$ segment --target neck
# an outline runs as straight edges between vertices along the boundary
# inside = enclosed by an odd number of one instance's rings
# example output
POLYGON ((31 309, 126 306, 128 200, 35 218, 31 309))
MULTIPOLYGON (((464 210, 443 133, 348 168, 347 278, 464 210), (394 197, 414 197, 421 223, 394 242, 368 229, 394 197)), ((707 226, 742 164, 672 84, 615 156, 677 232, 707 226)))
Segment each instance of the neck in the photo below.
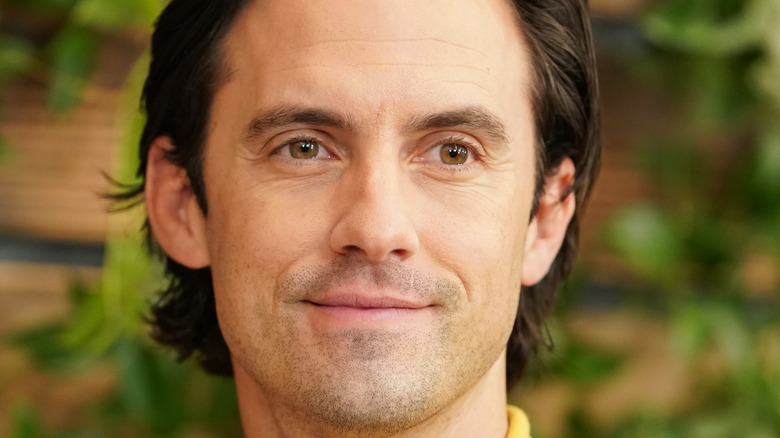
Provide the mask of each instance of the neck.
POLYGON ((233 364, 242 424, 246 438, 270 438, 309 437, 313 438, 386 437, 404 438, 409 437, 434 438, 451 438, 467 436, 477 436, 489 438, 502 438, 506 436, 507 430, 505 375, 505 353, 503 353, 484 376, 466 392, 450 402, 445 407, 413 427, 391 435, 384 433, 372 434, 363 430, 358 432, 329 427, 289 407, 272 401, 248 373, 237 362, 233 364))

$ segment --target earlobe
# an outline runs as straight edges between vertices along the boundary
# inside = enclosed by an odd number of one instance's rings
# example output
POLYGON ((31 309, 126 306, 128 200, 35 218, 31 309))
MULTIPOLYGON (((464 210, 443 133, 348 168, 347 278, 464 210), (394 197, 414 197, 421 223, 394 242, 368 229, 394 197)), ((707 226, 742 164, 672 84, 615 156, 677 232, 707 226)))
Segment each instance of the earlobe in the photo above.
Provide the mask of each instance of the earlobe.
POLYGON ((547 273, 556 257, 566 235, 567 230, 576 208, 576 202, 574 193, 569 193, 575 177, 575 166, 569 158, 565 158, 558 167, 553 175, 546 179, 544 191, 541 197, 537 211, 528 228, 523 265, 522 282, 523 286, 531 286, 539 282, 547 273))
POLYGON ((155 238, 165 253, 182 265, 195 269, 206 267, 210 264, 206 236, 205 219, 192 190, 186 170, 170 161, 166 154, 174 148, 170 138, 162 136, 155 139, 150 147, 146 172, 145 199, 150 225, 155 238))

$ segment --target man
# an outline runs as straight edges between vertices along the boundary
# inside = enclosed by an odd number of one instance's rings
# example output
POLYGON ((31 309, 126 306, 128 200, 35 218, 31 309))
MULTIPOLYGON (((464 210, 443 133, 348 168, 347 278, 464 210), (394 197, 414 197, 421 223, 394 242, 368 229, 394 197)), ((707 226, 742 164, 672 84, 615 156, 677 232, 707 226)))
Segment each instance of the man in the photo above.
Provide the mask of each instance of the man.
POLYGON ((506 386, 514 383, 542 339, 540 327, 575 254, 579 217, 599 164, 595 72, 585 0, 362 0, 174 0, 160 17, 153 40, 151 69, 143 92, 148 119, 140 149, 142 185, 124 197, 144 196, 151 230, 164 256, 171 282, 152 311, 155 338, 176 348, 183 359, 195 353, 206 371, 234 376, 246 437, 412 436, 417 437, 527 437, 527 420, 517 408, 506 408, 506 386))

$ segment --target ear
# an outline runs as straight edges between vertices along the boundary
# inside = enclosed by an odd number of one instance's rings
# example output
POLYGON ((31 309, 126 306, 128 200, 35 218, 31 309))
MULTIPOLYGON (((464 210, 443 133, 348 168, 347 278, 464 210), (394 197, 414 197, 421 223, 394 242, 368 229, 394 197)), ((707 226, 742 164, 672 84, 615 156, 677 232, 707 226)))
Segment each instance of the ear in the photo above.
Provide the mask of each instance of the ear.
POLYGON ((149 151, 146 171, 145 194, 145 201, 151 229, 157 241, 166 254, 179 263, 190 268, 197 269, 210 265, 206 235, 206 222, 192 189, 186 170, 170 161, 167 154, 175 149, 169 137, 162 136, 154 139, 149 151))
POLYGON ((546 179, 544 190, 541 196, 536 214, 532 220, 527 232, 522 275, 522 285, 531 286, 537 283, 546 275, 555 259, 565 237, 567 229, 575 211, 576 205, 574 193, 568 193, 575 179, 575 166, 567 156, 560 164, 553 175, 546 179))

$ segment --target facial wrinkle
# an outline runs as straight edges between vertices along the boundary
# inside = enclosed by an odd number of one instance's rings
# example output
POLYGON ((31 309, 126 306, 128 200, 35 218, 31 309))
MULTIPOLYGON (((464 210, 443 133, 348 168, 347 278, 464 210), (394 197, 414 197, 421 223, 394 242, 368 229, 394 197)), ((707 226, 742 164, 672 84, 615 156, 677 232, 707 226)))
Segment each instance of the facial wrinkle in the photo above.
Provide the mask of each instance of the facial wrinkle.
POLYGON ((470 64, 453 64, 431 63, 422 63, 418 62, 414 63, 386 62, 361 62, 357 63, 337 62, 331 64, 323 63, 309 63, 302 65, 295 65, 278 70, 281 72, 288 72, 312 68, 336 69, 340 69, 360 67, 415 67, 438 68, 448 68, 473 70, 490 76, 490 72, 486 69, 477 67, 470 64))
POLYGON ((355 38, 333 39, 315 42, 294 47, 294 49, 308 49, 320 46, 336 44, 351 44, 374 43, 380 44, 397 43, 428 43, 426 42, 440 43, 460 49, 464 49, 476 53, 483 57, 484 56, 483 51, 463 44, 457 43, 434 37, 422 37, 420 38, 388 39, 365 39, 355 38))

